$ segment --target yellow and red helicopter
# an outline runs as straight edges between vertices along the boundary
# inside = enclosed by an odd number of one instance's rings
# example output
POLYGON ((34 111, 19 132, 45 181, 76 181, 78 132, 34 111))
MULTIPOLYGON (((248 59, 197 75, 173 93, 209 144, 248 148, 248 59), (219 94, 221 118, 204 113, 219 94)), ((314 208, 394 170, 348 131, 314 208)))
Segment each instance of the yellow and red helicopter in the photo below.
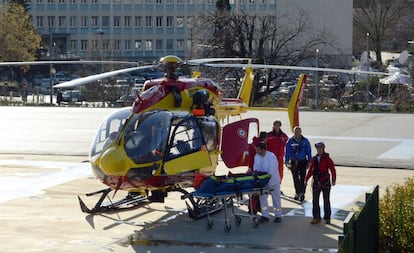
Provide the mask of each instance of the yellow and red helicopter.
MULTIPOLYGON (((163 202, 169 191, 178 191, 188 196, 185 188, 197 186, 201 179, 214 174, 220 157, 228 168, 248 165, 248 138, 250 129, 256 129, 257 133, 251 133, 257 136, 259 131, 259 121, 254 118, 244 119, 222 126, 219 121, 230 116, 237 116, 247 111, 254 78, 254 69, 264 69, 268 68, 355 73, 356 71, 350 70, 253 64, 249 63, 237 64, 212 63, 217 62, 247 60, 243 58, 217 58, 191 61, 193 65, 203 65, 213 67, 227 67, 244 68, 245 74, 237 98, 223 98, 220 87, 211 79, 201 77, 199 72, 194 73, 192 78, 179 78, 175 70, 183 61, 176 56, 171 55, 160 58, 160 65, 164 67, 165 74, 163 78, 146 81, 142 93, 138 95, 132 107, 123 108, 109 115, 99 126, 90 149, 89 159, 93 173, 100 181, 108 187, 102 190, 86 194, 87 196, 101 194, 94 208, 88 208, 79 196, 81 211, 88 213, 100 213, 132 208, 151 202, 163 202), (113 203, 109 195, 111 191, 121 191, 127 191, 127 197, 113 203), (103 203, 106 198, 110 199, 110 203, 103 203)), ((144 69, 160 67, 157 65, 150 65, 122 69, 81 78, 55 85, 54 88, 67 88, 81 85, 119 74, 144 69)), ((299 124, 299 108, 306 79, 306 75, 301 74, 288 107, 280 110, 288 111, 291 129, 299 124)), ((189 212, 191 217, 203 215, 200 203, 190 198, 189 212)), ((52 62, 5 62, 0 65, 17 65, 48 64, 52 62)), ((75 63, 93 64, 97 62, 80 61, 75 63)), ((372 74, 372 72, 358 71, 361 74, 372 74)))
MULTIPOLYGON (((245 64, 245 74, 239 94, 237 98, 223 98, 220 87, 211 79, 200 77, 200 72, 193 74, 192 78, 179 78, 175 70, 183 61, 178 57, 170 55, 161 58, 160 63, 165 68, 165 77, 146 81, 142 93, 138 95, 132 107, 123 108, 108 116, 100 125, 91 146, 89 158, 93 173, 107 188, 87 195, 102 194, 93 208, 88 208, 79 196, 79 200, 82 211, 88 213, 110 212, 151 202, 163 202, 169 191, 177 191, 187 194, 185 188, 193 187, 199 183, 199 179, 214 174, 221 157, 228 168, 248 165, 248 136, 251 124, 255 124, 257 131, 254 135, 258 134, 258 120, 253 118, 240 120, 229 124, 222 128, 220 121, 226 117, 239 115, 247 111, 254 78, 253 68, 245 64), (116 202, 103 203, 113 189, 116 193, 118 190, 127 191, 127 197, 116 202)), ((287 110, 290 116, 291 127, 298 125, 298 114, 302 91, 307 77, 302 74, 287 110)), ((119 70, 79 79, 56 85, 55 88, 73 87, 116 74, 123 70, 119 70)), ((191 198, 192 208, 189 204, 190 216, 197 217, 201 215, 197 211, 201 205, 191 198)), ((227 58, 206 59, 206 62, 230 60, 227 58)), ((129 69, 141 69, 155 66, 144 66, 129 69)))

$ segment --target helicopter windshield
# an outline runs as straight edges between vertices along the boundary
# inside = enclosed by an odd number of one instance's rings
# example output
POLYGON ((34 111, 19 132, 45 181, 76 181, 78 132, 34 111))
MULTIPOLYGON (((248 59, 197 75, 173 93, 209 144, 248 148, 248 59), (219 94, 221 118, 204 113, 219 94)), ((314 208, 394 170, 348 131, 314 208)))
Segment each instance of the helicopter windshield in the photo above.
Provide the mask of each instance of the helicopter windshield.
POLYGON ((161 160, 166 149, 172 117, 172 113, 165 111, 152 111, 134 115, 128 122, 127 128, 124 135, 125 141, 125 150, 128 156, 136 163, 146 163, 161 160))
POLYGON ((104 149, 116 139, 127 119, 131 114, 131 108, 124 108, 117 111, 110 115, 103 121, 98 129, 97 133, 92 144, 90 152, 90 158, 101 153, 103 149, 104 149))

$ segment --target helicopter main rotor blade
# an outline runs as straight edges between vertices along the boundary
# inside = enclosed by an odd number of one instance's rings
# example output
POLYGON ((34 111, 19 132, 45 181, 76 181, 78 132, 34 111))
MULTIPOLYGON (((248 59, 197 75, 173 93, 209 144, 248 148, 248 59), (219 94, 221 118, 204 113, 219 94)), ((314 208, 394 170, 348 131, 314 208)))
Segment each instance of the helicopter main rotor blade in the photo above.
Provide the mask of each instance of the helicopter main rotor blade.
POLYGON ((34 65, 38 65, 57 64, 123 64, 137 66, 137 62, 119 61, 29 61, 27 62, 0 62, 0 66, 15 66, 34 65))
POLYGON ((187 64, 192 65, 202 65, 206 63, 212 62, 227 61, 247 61, 252 59, 250 58, 202 58, 204 59, 199 59, 189 60, 188 59, 187 64))
POLYGON ((89 76, 72 80, 71 81, 63 82, 54 86, 54 88, 68 88, 75 87, 93 82, 99 80, 110 77, 115 76, 119 74, 140 70, 154 68, 158 67, 158 65, 149 65, 147 66, 135 67, 117 70, 103 73, 89 76))
POLYGON ((368 71, 367 71, 352 69, 342 69, 330 68, 308 67, 298 66, 276 65, 254 64, 232 64, 212 63, 208 63, 204 65, 206 66, 215 67, 223 67, 242 68, 249 67, 257 69, 284 69, 289 70, 312 71, 320 71, 335 72, 351 74, 358 74, 379 75, 392 75, 391 73, 368 71))

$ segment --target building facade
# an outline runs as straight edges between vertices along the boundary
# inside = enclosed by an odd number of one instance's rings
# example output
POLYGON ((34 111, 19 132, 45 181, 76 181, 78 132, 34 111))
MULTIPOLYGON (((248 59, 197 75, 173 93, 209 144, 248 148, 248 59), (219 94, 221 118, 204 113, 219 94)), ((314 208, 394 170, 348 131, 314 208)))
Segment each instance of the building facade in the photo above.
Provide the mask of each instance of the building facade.
MULTIPOLYGON (((71 58, 78 56, 83 59, 98 59, 137 60, 150 61, 158 59, 162 56, 173 54, 186 59, 191 49, 191 21, 199 12, 214 11, 216 7, 216 0, 32 0, 30 11, 34 25, 42 36, 45 47, 44 58, 50 57, 48 53, 49 44, 52 44, 52 58, 71 58)), ((264 14, 275 13, 276 7, 276 0, 235 0, 230 2, 233 11, 245 11, 264 14)))
MULTIPOLYGON (((147 61, 154 61, 165 55, 174 54, 184 59, 191 56, 192 20, 201 12, 214 12, 217 0, 32 0, 29 4, 29 10, 34 25, 43 38, 43 59, 58 58, 62 59, 69 58, 118 60, 147 61)), ((352 55, 352 18, 353 0, 229 0, 231 11, 262 15, 279 15, 293 18, 301 9, 307 16, 313 28, 306 32, 311 36, 321 31, 329 31, 332 35, 336 48, 328 54, 352 55)), ((3 5, 7 4, 7 0, 3 0, 3 5)), ((290 18, 284 22, 293 22, 290 18)))

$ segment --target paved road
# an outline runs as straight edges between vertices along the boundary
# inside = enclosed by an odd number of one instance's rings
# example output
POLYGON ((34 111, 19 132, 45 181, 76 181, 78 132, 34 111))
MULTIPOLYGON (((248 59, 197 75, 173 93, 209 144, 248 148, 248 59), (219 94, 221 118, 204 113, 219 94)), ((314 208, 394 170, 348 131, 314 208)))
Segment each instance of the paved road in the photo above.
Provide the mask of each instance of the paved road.
MULTIPOLYGON (((412 128, 414 124, 414 114, 348 113, 324 112, 301 112, 300 120, 304 135, 313 143, 319 140, 325 141, 327 149, 338 165, 414 169, 414 132, 412 128)), ((92 139, 99 124, 107 115, 117 109, 113 108, 80 108, 58 107, 0 107, 0 153, 75 155, 83 155, 87 156, 92 139)), ((281 119, 284 124, 283 129, 290 135, 287 116, 286 112, 251 111, 242 116, 246 118, 251 116, 259 118, 262 129, 267 131, 271 129, 272 121, 277 118, 281 119)))
MULTIPOLYGON (((212 230, 206 230, 206 220, 191 221, 185 213, 185 204, 178 194, 170 194, 165 203, 154 203, 134 211, 115 214, 88 216, 80 212, 76 196, 81 195, 89 206, 97 200, 85 197, 84 193, 102 189, 103 185, 92 177, 87 163, 80 163, 86 159, 92 137, 101 120, 114 109, 38 107, 0 107, 0 182, 3 187, 0 191, 0 220, 2 227, 0 234, 0 252, 7 252, 208 252, 252 252, 256 253, 275 252, 337 252, 338 235, 342 233, 343 221, 350 210, 359 210, 358 205, 364 201, 364 194, 376 185, 380 185, 380 194, 384 193, 386 186, 402 182, 408 177, 414 175, 412 151, 414 135, 410 130, 414 120, 413 115, 395 114, 330 113, 305 112, 301 114, 303 132, 311 141, 324 140, 336 163, 364 166, 359 168, 338 165, 338 183, 332 190, 333 221, 331 225, 310 226, 311 196, 307 195, 303 205, 293 202, 286 198, 282 199, 283 221, 279 224, 272 223, 262 224, 255 230, 249 220, 243 220, 240 228, 234 225, 230 233, 224 233, 223 221, 215 220, 212 230), (388 164, 404 169, 387 169, 388 164)), ((263 129, 268 130, 276 117, 288 122, 285 113, 265 112, 249 112, 245 117, 259 116, 263 129)), ((286 195, 293 195, 294 191, 289 172, 285 171, 286 178, 281 185, 286 195)), ((221 163, 219 169, 222 173, 225 169, 221 163)), ((239 210, 247 210, 243 205, 239 210)), ((223 218, 221 213, 215 218, 223 218)))

